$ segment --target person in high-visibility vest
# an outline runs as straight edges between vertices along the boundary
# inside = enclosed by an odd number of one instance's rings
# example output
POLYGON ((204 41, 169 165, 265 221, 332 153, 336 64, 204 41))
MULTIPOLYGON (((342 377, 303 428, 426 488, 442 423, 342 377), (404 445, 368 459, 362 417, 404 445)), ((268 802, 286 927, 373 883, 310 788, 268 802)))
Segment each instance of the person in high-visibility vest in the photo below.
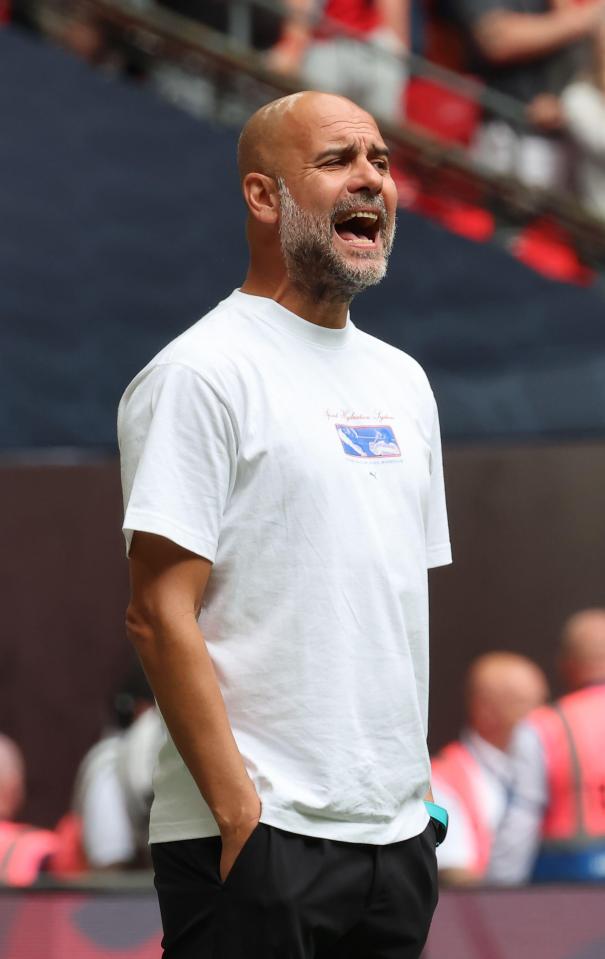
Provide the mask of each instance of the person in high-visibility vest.
POLYGON ((435 800, 449 810, 449 828, 447 840, 437 851, 441 880, 450 884, 463 884, 481 881, 485 875, 495 830, 505 811, 511 782, 510 760, 506 752, 512 732, 519 720, 547 698, 548 689, 545 677, 537 665, 526 657, 512 652, 493 652, 481 656, 471 664, 466 681, 466 726, 459 739, 446 745, 432 760, 432 781, 435 800))
POLYGON ((22 804, 25 796, 25 767, 23 757, 16 743, 6 735, 0 734, 0 821, 12 819, 22 804))
POLYGON ((553 703, 533 712, 514 734, 511 751, 514 768, 513 790, 510 805, 495 839, 488 875, 493 882, 510 884, 528 881, 604 881, 605 872, 605 609, 586 609, 574 615, 564 624, 559 664, 562 677, 569 692, 553 703))
POLYGON ((15 822, 14 818, 21 806, 25 797, 25 767, 23 758, 17 744, 7 736, 0 734, 0 886, 27 886, 35 882, 41 871, 49 865, 59 845, 58 837, 51 831, 15 822))

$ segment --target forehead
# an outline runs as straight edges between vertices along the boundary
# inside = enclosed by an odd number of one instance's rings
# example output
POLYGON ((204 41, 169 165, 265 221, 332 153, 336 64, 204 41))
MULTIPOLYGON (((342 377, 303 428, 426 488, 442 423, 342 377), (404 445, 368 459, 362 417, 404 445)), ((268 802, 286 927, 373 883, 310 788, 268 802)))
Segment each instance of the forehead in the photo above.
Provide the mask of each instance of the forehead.
POLYGON ((349 101, 339 101, 334 98, 328 103, 306 104, 291 117, 291 144, 299 155, 307 159, 331 146, 341 146, 354 144, 363 149, 370 149, 376 147, 384 147, 384 142, 374 119, 367 113, 349 101))

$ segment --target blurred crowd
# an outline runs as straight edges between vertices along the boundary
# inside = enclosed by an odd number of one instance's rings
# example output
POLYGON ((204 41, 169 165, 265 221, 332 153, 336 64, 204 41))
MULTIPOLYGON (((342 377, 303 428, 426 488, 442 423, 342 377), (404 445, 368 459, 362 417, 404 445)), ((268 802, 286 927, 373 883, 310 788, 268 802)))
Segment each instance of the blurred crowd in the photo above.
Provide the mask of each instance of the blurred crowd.
POLYGON ((140 667, 135 662, 119 685, 107 709, 107 723, 100 739, 83 758, 73 784, 71 805, 53 829, 40 829, 20 821, 19 812, 26 798, 26 769, 19 747, 9 737, 0 735, 0 885, 29 886, 44 876, 64 880, 100 871, 146 869, 152 867, 148 849, 148 823, 152 797, 152 774, 164 734, 151 691, 140 667))
MULTIPOLYGON (((487 652, 469 665, 464 693, 466 720, 458 738, 442 748, 432 759, 433 792, 437 802, 449 809, 450 825, 447 839, 437 851, 442 881, 454 886, 516 884, 531 882, 604 882, 605 873, 605 609, 585 609, 571 616, 563 626, 556 663, 565 694, 550 702, 547 681, 541 669, 525 656, 508 651, 487 652)), ((115 699, 111 725, 82 761, 76 777, 71 805, 54 830, 39 829, 18 821, 25 794, 26 773, 19 747, 7 736, 0 736, 0 885, 29 886, 44 876, 61 880, 81 877, 94 871, 145 869, 150 866, 147 833, 155 761, 166 735, 143 674, 137 668, 122 683, 115 699)))
MULTIPOLYGON (((436 135, 468 148, 476 162, 492 172, 514 176, 529 186, 573 192, 588 211, 605 219, 605 0, 283 0, 281 4, 255 4, 250 0, 246 37, 275 74, 302 78, 306 85, 345 93, 385 121, 419 123, 436 135), (410 53, 475 80, 477 95, 461 95, 447 85, 422 75, 410 53)), ((147 79, 170 97, 200 116, 207 112, 215 94, 203 77, 190 74, 181 66, 155 63, 127 46, 122 35, 85 0, 60 0, 56 6, 69 12, 59 29, 61 43, 95 65, 147 79)), ((238 30, 233 5, 223 0, 131 0, 130 6, 144 12, 164 7, 202 26, 227 33, 238 30)), ((37 0, 2 0, 15 21, 36 26, 37 0)))
POLYGON ((514 885, 528 882, 605 881, 605 640, 605 609, 586 609, 575 614, 563 625, 557 662, 560 681, 566 691, 562 697, 548 703, 548 685, 539 667, 524 656, 505 652, 487 653, 470 665, 465 692, 466 724, 457 740, 445 746, 433 760, 433 786, 436 797, 450 810, 451 829, 447 840, 437 852, 443 880, 455 885, 477 883, 514 885))

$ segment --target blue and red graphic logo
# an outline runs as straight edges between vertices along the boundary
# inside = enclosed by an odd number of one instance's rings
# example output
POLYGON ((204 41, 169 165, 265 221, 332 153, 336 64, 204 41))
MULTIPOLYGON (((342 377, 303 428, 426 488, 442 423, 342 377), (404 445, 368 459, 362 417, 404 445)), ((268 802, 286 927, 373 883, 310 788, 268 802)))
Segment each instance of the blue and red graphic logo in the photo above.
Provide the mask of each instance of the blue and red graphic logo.
POLYGON ((384 425, 374 426, 353 427, 341 424, 335 424, 342 447, 346 455, 355 458, 381 459, 402 457, 401 451, 392 428, 384 425))

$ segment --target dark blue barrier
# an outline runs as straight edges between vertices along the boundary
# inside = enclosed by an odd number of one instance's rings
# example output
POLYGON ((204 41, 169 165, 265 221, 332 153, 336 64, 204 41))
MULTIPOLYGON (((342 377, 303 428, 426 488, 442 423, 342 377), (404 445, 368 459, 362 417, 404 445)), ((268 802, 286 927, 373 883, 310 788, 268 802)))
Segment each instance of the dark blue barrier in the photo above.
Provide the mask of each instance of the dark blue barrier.
MULTIPOLYGON (((113 447, 115 440, 115 407, 127 381, 164 344, 240 283, 245 272, 244 213, 235 170, 235 133, 196 121, 156 100, 151 90, 108 78, 48 44, 7 29, 0 33, 0 384, 0 448, 48 446, 113 447)), ((384 284, 358 298, 352 312, 357 324, 408 351, 425 365, 438 395, 446 440, 505 437, 605 435, 605 308, 598 293, 547 281, 495 248, 461 239, 424 220, 402 212, 390 274, 384 284)))

